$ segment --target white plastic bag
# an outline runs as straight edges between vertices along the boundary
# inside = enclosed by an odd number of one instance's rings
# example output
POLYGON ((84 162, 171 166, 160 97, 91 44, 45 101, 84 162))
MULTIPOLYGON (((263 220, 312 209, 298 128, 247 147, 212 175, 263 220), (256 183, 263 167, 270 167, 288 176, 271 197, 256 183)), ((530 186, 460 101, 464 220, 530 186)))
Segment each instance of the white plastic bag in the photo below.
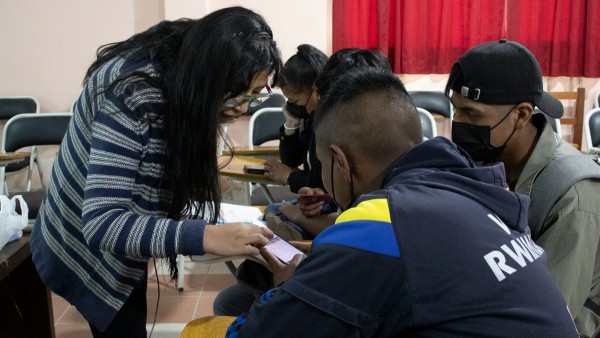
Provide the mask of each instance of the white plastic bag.
POLYGON ((0 195, 0 250, 9 242, 18 239, 23 236, 22 229, 26 227, 28 223, 28 207, 21 195, 17 195, 10 199, 4 195, 0 195), (16 201, 19 200, 21 211, 21 216, 16 211, 16 201))

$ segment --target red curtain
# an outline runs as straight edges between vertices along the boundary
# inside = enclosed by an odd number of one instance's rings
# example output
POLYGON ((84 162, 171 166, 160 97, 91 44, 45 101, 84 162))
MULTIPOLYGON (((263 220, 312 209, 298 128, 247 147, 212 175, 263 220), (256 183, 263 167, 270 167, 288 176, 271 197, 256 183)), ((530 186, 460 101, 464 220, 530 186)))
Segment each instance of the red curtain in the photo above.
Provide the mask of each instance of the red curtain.
POLYGON ((585 0, 571 0, 567 1, 555 0, 530 0, 526 1, 516 0, 508 0, 508 25, 507 38, 521 43, 531 50, 544 70, 543 74, 551 76, 565 75, 570 76, 576 76, 583 73, 583 65, 579 62, 583 56, 585 33, 585 0))
POLYGON ((505 38, 520 42, 530 49, 539 60, 544 75, 557 76, 577 76, 600 77, 600 16, 600 0, 474 0, 333 0, 333 51, 348 47, 378 48, 388 57, 395 73, 412 74, 448 73, 457 58, 469 48, 482 42, 505 38))

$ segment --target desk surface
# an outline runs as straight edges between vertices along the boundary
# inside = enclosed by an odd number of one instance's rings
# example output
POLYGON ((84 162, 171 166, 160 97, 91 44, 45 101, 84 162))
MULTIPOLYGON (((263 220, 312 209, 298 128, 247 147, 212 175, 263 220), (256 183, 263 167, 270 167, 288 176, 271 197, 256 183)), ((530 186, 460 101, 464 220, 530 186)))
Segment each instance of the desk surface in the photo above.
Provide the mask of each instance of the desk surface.
MULTIPOLYGON (((256 156, 279 156, 279 146, 237 146, 233 148, 233 154, 235 156, 245 155, 256 156)), ((223 151, 223 155, 231 155, 232 153, 230 150, 227 149, 223 151)))
POLYGON ((280 185, 263 175, 255 174, 248 174, 243 171, 244 166, 248 164, 251 165, 259 165, 264 163, 266 160, 259 158, 236 156, 231 157, 229 156, 221 156, 218 160, 220 164, 225 163, 231 159, 229 163, 219 171, 220 175, 242 181, 249 182, 264 184, 269 184, 280 185))
POLYGON ((28 257, 29 257, 31 253, 29 245, 29 236, 24 236, 17 240, 9 242, 4 246, 0 252, 0 280, 10 273, 11 271, 28 257))
POLYGON ((9 164, 18 162, 22 161, 30 156, 32 154, 29 152, 10 152, 8 153, 4 153, 0 154, 0 166, 5 166, 9 164))

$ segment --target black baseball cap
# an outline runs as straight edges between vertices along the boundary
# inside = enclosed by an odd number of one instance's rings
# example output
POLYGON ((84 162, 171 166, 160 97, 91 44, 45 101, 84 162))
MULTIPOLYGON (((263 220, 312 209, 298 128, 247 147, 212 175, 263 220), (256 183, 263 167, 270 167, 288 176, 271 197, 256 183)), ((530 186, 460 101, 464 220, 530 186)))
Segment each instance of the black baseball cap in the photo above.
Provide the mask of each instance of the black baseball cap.
POLYGON ((517 104, 521 102, 531 102, 547 115, 554 118, 562 117, 564 110, 562 103, 543 90, 542 75, 538 62, 532 53, 521 44, 503 39, 498 41, 487 42, 473 47, 460 57, 452 68, 446 88, 446 94, 450 89, 461 95, 475 101, 487 104, 517 104))

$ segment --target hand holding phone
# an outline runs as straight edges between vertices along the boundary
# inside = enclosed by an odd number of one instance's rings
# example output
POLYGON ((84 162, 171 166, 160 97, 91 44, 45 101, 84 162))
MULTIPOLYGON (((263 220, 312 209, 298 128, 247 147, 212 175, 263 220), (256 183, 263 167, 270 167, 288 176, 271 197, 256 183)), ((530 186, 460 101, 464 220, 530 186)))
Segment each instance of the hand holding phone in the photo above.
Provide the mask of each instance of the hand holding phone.
POLYGON ((332 202, 333 200, 331 196, 331 195, 324 193, 322 194, 313 194, 315 195, 302 194, 298 195, 298 199, 299 203, 306 204, 316 203, 321 201, 325 203, 332 202))
POLYGON ((280 237, 276 235, 274 235, 273 239, 265 246, 269 251, 279 259, 282 263, 287 264, 293 259, 295 255, 300 254, 305 258, 306 254, 298 249, 294 246, 280 237))

